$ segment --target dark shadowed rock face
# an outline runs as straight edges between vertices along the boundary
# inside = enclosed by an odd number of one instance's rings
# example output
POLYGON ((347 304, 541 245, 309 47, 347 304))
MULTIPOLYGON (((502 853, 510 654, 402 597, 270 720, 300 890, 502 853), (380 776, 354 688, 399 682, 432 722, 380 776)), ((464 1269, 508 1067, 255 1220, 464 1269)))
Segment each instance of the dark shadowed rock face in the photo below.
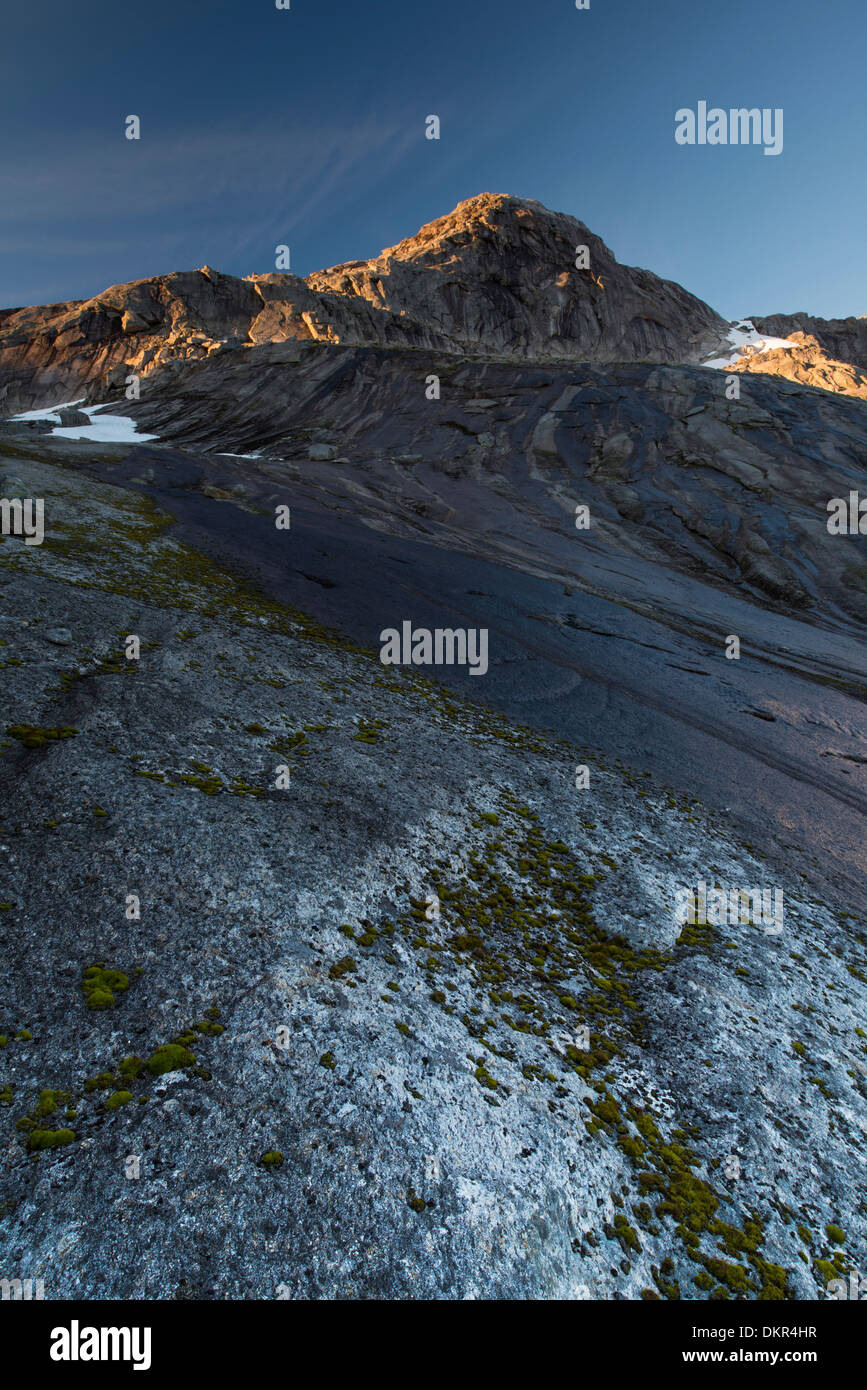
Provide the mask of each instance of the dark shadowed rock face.
POLYGON ((0 320, 0 376, 6 392, 0 403, 5 413, 70 399, 87 389, 100 390, 122 381, 131 370, 144 375, 170 361, 196 360, 245 345, 300 339, 331 343, 423 347, 507 357, 600 360, 698 361, 720 342, 725 324, 711 308, 678 286, 646 271, 621 266, 603 242, 573 217, 549 211, 533 200, 486 194, 470 200, 372 261, 349 263, 302 278, 285 273, 236 278, 205 268, 112 287, 88 301, 6 311, 0 320), (576 251, 588 247, 589 268, 576 269, 576 251))
POLYGON ((863 405, 762 374, 743 384, 741 400, 726 399, 725 374, 707 369, 649 364, 519 364, 427 352, 296 344, 267 344, 240 354, 218 354, 201 363, 172 363, 151 376, 138 404, 119 403, 145 433, 195 453, 255 455, 256 467, 325 487, 331 497, 343 496, 351 514, 374 503, 384 525, 422 527, 433 537, 488 556, 501 547, 504 527, 523 562, 530 546, 539 565, 550 567, 569 520, 569 502, 586 501, 600 518, 599 541, 654 562, 804 613, 823 624, 867 620, 864 572, 857 538, 842 541, 827 530, 829 499, 845 496, 867 460, 867 417, 863 405), (424 384, 434 374, 441 380, 441 400, 429 401, 424 384), (484 523, 510 497, 496 535, 484 523), (536 531, 537 507, 547 519, 536 531))

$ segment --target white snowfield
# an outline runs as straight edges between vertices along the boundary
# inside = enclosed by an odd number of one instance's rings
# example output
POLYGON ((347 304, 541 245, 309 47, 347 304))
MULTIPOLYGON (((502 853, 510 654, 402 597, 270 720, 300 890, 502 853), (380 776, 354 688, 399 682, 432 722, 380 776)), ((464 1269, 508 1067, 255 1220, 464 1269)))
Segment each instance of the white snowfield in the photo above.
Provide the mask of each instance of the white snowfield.
POLYGON ((782 348, 792 348, 798 345, 792 340, 761 335, 750 320, 742 320, 731 324, 726 344, 732 349, 731 355, 706 360, 701 364, 709 368, 720 369, 731 367, 744 357, 757 353, 762 353, 782 348))
POLYGON ((106 404, 84 407, 81 403, 84 398, 59 405, 47 410, 41 408, 10 417, 16 421, 41 421, 53 423, 52 435, 95 442, 120 443, 136 443, 157 439, 158 435, 138 433, 136 423, 132 418, 118 415, 102 415, 94 422, 95 413, 106 410, 106 404), (58 411, 80 407, 92 422, 86 426, 61 426, 58 411))

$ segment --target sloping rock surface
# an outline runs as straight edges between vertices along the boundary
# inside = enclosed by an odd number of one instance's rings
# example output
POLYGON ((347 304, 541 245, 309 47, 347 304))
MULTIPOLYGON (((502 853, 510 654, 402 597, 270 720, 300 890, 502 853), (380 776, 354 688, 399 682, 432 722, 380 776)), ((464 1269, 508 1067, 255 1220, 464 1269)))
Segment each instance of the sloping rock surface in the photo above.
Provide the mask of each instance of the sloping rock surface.
MULTIPOLYGON (((46 1298, 815 1298, 862 1262, 867 1231, 863 1193, 865 923, 820 901, 802 878, 734 836, 724 818, 610 757, 534 731, 369 654, 279 601, 239 582, 188 548, 170 517, 127 489, 88 480, 68 443, 32 440, 15 455, 24 488, 46 499, 51 528, 42 548, 0 543, 0 622, 6 732, 0 751, 3 965, 0 999, 0 1213, 6 1277, 44 1279, 46 1298), (679 924, 676 892, 705 880, 784 893, 784 929, 679 924), (61 648, 44 639, 47 615, 70 636, 61 648), (125 656, 130 632, 142 639, 138 662, 125 656), (577 762, 590 769, 589 787, 575 788, 577 762)), ((328 564, 304 506, 281 533, 253 501, 203 499, 201 515, 220 514, 279 570, 328 564)), ((181 479, 183 456, 142 449, 137 462, 181 479)), ((502 577, 493 594, 462 600, 492 617, 510 592, 502 577)), ((411 564, 412 551, 392 536, 382 553, 411 564)), ((103 451, 102 467, 125 467, 118 449, 103 451)), ((438 564, 441 585, 467 561, 438 564)))

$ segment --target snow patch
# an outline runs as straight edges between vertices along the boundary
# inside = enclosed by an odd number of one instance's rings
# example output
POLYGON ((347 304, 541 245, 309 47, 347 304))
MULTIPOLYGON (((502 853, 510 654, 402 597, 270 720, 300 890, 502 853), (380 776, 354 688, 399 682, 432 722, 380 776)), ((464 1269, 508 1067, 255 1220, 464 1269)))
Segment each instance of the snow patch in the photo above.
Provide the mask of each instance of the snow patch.
POLYGON ((138 433, 136 422, 129 417, 117 416, 102 416, 98 422, 89 426, 67 427, 57 427, 52 430, 52 435, 80 440, 88 440, 94 442, 123 443, 139 443, 158 439, 158 435, 138 433))
POLYGON ((732 350, 729 356, 706 360, 701 364, 709 368, 720 369, 732 367, 745 357, 778 349, 794 348, 798 345, 793 340, 761 335, 750 320, 741 320, 730 325, 727 341, 727 346, 732 350))
POLYGON ((38 421, 51 423, 56 426, 51 432, 53 436, 96 442, 123 443, 138 443, 157 439, 158 435, 138 433, 136 422, 130 417, 115 415, 101 415, 95 422, 93 417, 99 412, 107 409, 110 402, 82 408, 83 412, 92 422, 85 426, 60 426, 59 411, 79 407, 84 398, 47 409, 38 409, 10 417, 16 421, 38 421))

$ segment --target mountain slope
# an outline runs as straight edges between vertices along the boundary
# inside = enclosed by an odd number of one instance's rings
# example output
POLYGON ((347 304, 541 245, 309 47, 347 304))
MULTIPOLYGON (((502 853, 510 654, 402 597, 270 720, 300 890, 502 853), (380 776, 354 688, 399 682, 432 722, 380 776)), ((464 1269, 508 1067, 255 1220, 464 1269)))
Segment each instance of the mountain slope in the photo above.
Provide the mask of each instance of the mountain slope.
MULTIPOLYGON (((171 518, 120 486, 96 484, 71 468, 67 440, 45 461, 34 438, 16 460, 27 493, 47 498, 52 531, 42 548, 0 544, 6 734, 0 754, 4 859, 0 1223, 8 1274, 45 1279, 45 1298, 682 1298, 813 1299, 860 1257, 865 1235, 862 1121, 865 1103, 863 924, 820 903, 803 881, 734 838, 724 819, 619 762, 511 722, 408 671, 398 671, 191 552, 171 518), (680 924, 676 892, 707 880, 784 892, 785 929, 680 924), (88 973, 103 967, 116 992, 89 1007, 88 973), (125 660, 124 634, 142 635, 140 662, 125 660), (577 761, 589 766, 589 787, 575 789, 577 761), (289 786, 275 786, 276 766, 291 767, 289 786), (128 892, 140 898, 140 915, 125 913, 128 892)), ((295 538, 232 502, 227 522, 284 570, 295 538)))
POLYGON ((865 1262, 867 1218, 863 1189, 867 1103, 867 843, 867 536, 829 533, 827 500, 867 490, 866 404, 769 374, 745 376, 731 401, 721 371, 632 357, 717 355, 733 334, 680 288, 614 264, 583 225, 526 201, 482 195, 378 258, 309 276, 225 277, 207 269, 114 288, 92 301, 0 315, 0 387, 6 408, 73 403, 0 422, 0 497, 45 499, 44 544, 0 537, 0 1154, 0 1229, 8 1277, 45 1278, 46 1298, 383 1298, 815 1299, 865 1262), (378 659, 384 628, 486 632, 488 668, 387 666, 378 659), (702 885, 728 888, 727 921, 683 922, 676 905, 702 885), (769 895, 774 921, 744 920, 740 890, 769 895), (591 248, 591 270, 561 268, 582 242, 591 248), (125 400, 123 378, 141 372, 141 400, 125 400))

